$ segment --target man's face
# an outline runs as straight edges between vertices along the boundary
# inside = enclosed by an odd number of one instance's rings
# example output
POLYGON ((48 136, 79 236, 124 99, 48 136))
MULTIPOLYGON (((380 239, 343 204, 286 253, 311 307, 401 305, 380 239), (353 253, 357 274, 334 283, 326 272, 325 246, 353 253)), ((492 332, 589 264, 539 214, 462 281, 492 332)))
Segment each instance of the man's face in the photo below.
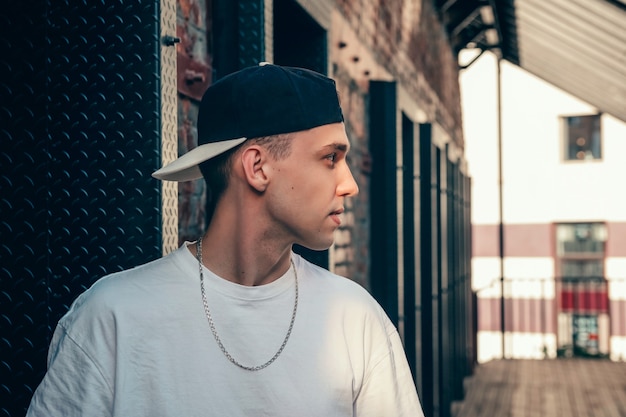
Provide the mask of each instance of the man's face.
POLYGON ((341 223, 341 214, 344 210, 344 200, 346 196, 352 196, 358 194, 358 187, 347 164, 346 157, 350 146, 343 123, 335 123, 292 134, 291 152, 286 158, 270 161, 271 180, 266 191, 268 213, 275 226, 275 232, 301 245, 314 250, 327 249, 334 241, 333 233, 341 223))

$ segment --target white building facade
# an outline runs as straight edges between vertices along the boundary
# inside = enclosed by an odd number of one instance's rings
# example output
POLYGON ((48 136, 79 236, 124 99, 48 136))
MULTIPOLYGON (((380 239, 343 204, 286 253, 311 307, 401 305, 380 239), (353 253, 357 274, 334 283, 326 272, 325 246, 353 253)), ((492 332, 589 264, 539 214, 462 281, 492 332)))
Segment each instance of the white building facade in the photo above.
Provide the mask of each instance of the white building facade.
POLYGON ((614 360, 626 360, 626 191, 622 181, 626 179, 626 123, 593 107, 506 61, 499 62, 494 54, 485 53, 461 73, 461 85, 466 156, 472 181, 473 287, 477 294, 478 322, 478 361, 483 362, 496 358, 540 358, 575 355, 609 357, 614 360))

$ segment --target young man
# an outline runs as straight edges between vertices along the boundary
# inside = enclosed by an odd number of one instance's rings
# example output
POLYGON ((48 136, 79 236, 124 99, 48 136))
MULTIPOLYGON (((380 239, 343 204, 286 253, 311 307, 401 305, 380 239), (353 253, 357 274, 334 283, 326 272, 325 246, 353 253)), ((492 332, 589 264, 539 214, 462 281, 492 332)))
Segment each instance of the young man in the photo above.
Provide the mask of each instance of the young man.
POLYGON ((198 123, 199 146, 152 175, 163 180, 186 181, 204 176, 210 189, 211 219, 205 235, 157 261, 101 279, 75 301, 69 312, 59 322, 49 350, 49 370, 34 395, 27 416, 115 416, 230 416, 315 417, 346 416, 423 416, 415 388, 398 333, 378 303, 359 285, 311 264, 291 251, 296 243, 315 250, 328 249, 341 222, 345 199, 359 191, 345 159, 350 147, 334 81, 311 71, 268 64, 244 69, 219 80, 208 89, 201 102, 198 123))

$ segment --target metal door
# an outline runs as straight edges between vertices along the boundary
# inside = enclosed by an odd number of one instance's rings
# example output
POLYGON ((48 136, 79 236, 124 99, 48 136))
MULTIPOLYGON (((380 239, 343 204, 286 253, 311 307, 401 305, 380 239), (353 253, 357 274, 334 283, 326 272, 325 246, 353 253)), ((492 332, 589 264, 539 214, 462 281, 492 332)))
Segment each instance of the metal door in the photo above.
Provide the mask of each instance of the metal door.
POLYGON ((165 232, 161 207, 163 202, 161 184, 149 175, 161 165, 162 122, 172 120, 170 114, 162 115, 162 88, 172 79, 159 65, 162 55, 160 9, 175 13, 175 2, 164 1, 165 8, 155 1, 35 1, 14 1, 3 7, 4 16, 0 42, 9 48, 2 59, 0 83, 0 112, 2 119, 0 159, 1 208, 0 213, 2 236, 0 254, 2 262, 0 311, 2 320, 0 414, 8 416, 23 416, 34 390, 43 376, 48 345, 54 327, 76 296, 102 275, 130 267, 162 255, 165 232))

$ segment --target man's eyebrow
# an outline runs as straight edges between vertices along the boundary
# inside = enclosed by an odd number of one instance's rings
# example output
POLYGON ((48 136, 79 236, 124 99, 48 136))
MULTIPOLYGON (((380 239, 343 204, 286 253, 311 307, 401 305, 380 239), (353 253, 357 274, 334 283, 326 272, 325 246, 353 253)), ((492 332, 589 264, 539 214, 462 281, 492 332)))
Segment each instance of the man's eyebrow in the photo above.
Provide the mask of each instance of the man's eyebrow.
POLYGON ((343 143, 335 142, 337 143, 332 143, 324 146, 323 148, 326 149, 331 148, 340 151, 347 152, 349 148, 347 144, 343 143))

